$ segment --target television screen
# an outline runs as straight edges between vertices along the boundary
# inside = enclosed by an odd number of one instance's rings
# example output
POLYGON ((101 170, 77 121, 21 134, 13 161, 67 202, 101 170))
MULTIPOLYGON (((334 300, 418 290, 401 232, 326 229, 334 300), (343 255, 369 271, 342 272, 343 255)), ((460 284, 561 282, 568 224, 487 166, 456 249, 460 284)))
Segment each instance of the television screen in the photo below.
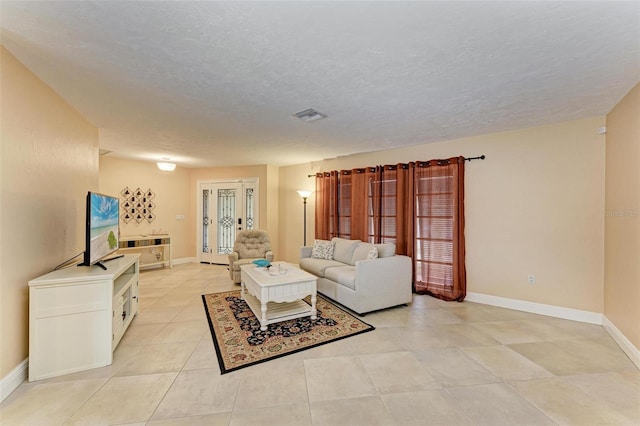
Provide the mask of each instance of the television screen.
POLYGON ((119 198, 96 193, 89 192, 87 196, 87 214, 86 243, 84 265, 92 265, 119 249, 119 198))

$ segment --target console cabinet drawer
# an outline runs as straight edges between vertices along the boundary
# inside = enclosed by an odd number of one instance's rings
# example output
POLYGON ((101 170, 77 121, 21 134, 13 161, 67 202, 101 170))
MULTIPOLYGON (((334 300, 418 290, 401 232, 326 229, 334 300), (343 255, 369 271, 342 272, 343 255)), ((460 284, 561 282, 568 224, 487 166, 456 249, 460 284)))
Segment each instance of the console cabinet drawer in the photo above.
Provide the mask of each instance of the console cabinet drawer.
POLYGON ((109 309, 108 299, 110 291, 109 281, 100 281, 98 282, 80 282, 73 285, 56 285, 34 289, 36 293, 32 299, 31 298, 33 313, 36 318, 40 318, 109 309))

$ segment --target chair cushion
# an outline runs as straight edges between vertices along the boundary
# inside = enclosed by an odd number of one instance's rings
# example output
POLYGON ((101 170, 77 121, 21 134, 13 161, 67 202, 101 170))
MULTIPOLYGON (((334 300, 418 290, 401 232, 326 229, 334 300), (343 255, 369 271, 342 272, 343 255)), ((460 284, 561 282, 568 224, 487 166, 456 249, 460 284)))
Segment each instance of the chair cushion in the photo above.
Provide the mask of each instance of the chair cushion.
POLYGON ((233 271, 234 270, 239 271, 241 266, 244 265, 253 263, 254 260, 262 260, 266 261, 267 260, 263 258, 261 259, 250 258, 246 258, 248 259, 240 259, 234 262, 232 266, 233 271))
POLYGON ((309 258, 303 258, 299 260, 299 265, 301 269, 313 274, 319 277, 325 277, 325 269, 339 266, 343 266, 343 264, 334 260, 321 259, 309 258))
POLYGON ((254 259, 259 258, 264 258, 267 251, 271 251, 270 240, 268 233, 262 230, 244 230, 239 232, 238 231, 234 245, 234 251, 238 252, 240 258, 250 258, 254 259))
POLYGON ((329 260, 333 259, 334 245, 333 241, 321 240, 315 240, 314 243, 311 254, 311 257, 317 259, 325 259, 329 260))
POLYGON ((352 265, 355 265, 355 262, 363 260, 373 259, 378 257, 378 250, 374 245, 369 243, 362 242, 357 245, 354 251, 352 259, 349 263, 352 265))
POLYGON ((334 242, 333 259, 337 261, 341 262, 345 264, 349 264, 352 260, 354 252, 357 246, 360 242, 360 240, 352 240, 335 237, 331 240, 334 242))
POLYGON ((347 266, 330 267, 325 270, 325 278, 329 279, 349 288, 355 290, 355 278, 356 270, 354 266, 346 265, 347 266))

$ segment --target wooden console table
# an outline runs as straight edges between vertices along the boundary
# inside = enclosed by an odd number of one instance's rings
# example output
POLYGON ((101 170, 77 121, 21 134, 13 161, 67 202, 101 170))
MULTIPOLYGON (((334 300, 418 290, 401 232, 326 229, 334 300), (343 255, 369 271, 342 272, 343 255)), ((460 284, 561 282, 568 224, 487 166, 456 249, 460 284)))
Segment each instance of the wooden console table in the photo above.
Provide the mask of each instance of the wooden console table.
POLYGON ((141 258, 140 267, 163 266, 168 266, 172 269, 172 255, 171 236, 168 234, 148 234, 145 235, 121 236, 119 243, 119 253, 129 253, 133 252, 141 254, 141 258), (144 256, 145 252, 149 252, 156 258, 149 261, 145 261, 148 256, 144 256))

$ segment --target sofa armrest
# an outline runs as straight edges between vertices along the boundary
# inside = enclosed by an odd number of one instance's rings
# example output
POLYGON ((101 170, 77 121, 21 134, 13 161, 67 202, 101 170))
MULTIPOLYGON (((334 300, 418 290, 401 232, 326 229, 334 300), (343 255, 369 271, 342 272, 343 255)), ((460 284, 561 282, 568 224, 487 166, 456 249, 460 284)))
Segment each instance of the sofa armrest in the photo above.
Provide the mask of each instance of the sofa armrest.
POLYGON ((239 259, 239 253, 234 251, 230 253, 229 254, 228 256, 230 265, 231 265, 239 259))
POLYGON ((355 289, 358 295, 358 301, 364 306, 392 306, 412 302, 412 262, 410 257, 401 255, 395 255, 390 257, 358 261, 356 262, 355 289))
POLYGON ((302 246, 300 250, 300 258, 310 258, 311 256, 313 246, 302 246))
POLYGON ((274 259, 274 255, 272 251, 269 251, 265 252, 265 259, 270 262, 272 262, 274 259))

